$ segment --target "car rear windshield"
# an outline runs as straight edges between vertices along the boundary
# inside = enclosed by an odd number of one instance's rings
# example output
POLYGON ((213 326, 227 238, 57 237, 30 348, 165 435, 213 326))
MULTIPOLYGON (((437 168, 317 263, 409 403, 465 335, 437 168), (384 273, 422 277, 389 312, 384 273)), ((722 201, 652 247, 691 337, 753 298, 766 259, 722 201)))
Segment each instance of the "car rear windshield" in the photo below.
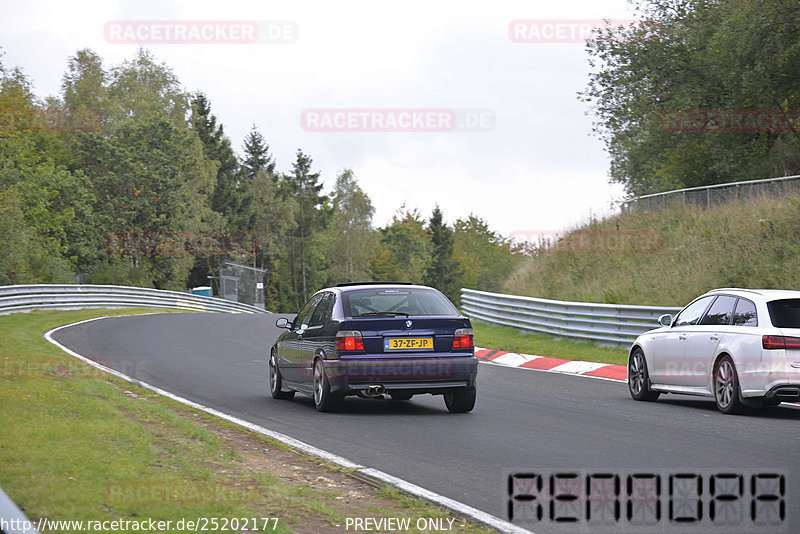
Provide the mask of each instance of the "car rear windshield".
POLYGON ((769 301, 767 304, 772 324, 778 328, 800 328, 800 299, 786 299, 782 300, 769 301))
POLYGON ((392 316, 447 316, 458 315, 458 312, 448 299, 438 292, 432 289, 410 288, 375 288, 344 292, 342 300, 344 314, 349 317, 392 316))

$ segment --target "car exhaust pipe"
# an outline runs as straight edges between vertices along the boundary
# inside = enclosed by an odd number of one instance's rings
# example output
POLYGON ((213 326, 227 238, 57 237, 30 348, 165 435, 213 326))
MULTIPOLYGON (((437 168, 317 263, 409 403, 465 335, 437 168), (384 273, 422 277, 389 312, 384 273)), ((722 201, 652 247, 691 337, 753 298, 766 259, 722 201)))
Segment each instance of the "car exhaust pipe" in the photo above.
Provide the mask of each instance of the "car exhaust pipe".
POLYGON ((370 385, 367 389, 363 390, 364 396, 370 398, 374 398, 381 397, 385 392, 384 386, 380 385, 370 385))

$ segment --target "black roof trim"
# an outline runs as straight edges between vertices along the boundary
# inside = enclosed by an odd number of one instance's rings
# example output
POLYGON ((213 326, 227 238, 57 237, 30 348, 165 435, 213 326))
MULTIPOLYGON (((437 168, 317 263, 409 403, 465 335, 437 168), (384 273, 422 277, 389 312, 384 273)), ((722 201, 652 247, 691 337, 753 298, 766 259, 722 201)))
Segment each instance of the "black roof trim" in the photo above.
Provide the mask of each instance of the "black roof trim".
POLYGON ((359 286, 364 285, 414 285, 410 282, 402 282, 380 281, 373 281, 371 282, 356 282, 340 283, 335 286, 338 287, 359 286))

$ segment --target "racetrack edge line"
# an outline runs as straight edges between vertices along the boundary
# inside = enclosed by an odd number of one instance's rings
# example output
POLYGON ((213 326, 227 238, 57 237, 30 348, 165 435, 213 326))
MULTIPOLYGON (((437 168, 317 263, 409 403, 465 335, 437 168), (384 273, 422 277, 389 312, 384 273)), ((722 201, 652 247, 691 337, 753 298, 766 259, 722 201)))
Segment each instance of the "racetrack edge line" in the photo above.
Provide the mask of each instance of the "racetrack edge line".
POLYGON ((93 321, 116 317, 130 317, 136 315, 119 315, 93 318, 55 327, 43 333, 45 339, 68 354, 92 366, 128 382, 144 388, 183 404, 223 419, 252 431, 265 435, 286 445, 344 468, 354 470, 373 479, 392 485, 400 490, 425 499, 445 508, 468 517, 478 522, 496 529, 501 532, 512 534, 535 534, 530 531, 487 513, 376 469, 360 465, 347 459, 286 435, 195 402, 132 377, 96 362, 66 347, 52 338, 53 334, 62 329, 93 321))

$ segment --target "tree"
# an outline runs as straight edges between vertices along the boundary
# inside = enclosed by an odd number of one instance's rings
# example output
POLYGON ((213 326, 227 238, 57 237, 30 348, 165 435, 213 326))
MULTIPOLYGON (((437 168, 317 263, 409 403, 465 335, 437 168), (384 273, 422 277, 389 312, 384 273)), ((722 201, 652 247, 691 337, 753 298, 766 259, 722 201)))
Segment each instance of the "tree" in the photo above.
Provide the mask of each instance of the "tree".
POLYGON ((33 283, 73 283, 71 264, 61 257, 58 245, 54 240, 39 236, 25 223, 23 211, 18 200, 7 193, 0 192, 0 285, 28 284, 33 283))
POLYGON ((100 112, 107 107, 107 80, 108 76, 102 64, 102 58, 90 49, 82 49, 68 59, 67 71, 62 78, 62 98, 65 105, 69 110, 90 109, 100 112))
POLYGON ((338 175, 332 196, 333 217, 330 225, 324 235, 325 256, 328 266, 328 276, 330 283, 361 281, 371 280, 370 266, 376 251, 377 242, 375 232, 372 227, 372 218, 374 211, 370 198, 359 186, 351 169, 345 169, 338 175))
POLYGON ((8 208, 7 214, 21 214, 24 224, 21 230, 21 243, 34 244, 31 249, 40 248, 40 254, 32 255, 21 250, 19 257, 25 259, 26 273, 38 272, 32 279, 43 280, 57 272, 62 281, 74 267, 82 268, 86 255, 91 255, 94 249, 92 236, 97 233, 90 227, 91 207, 90 184, 81 171, 71 172, 59 160, 64 158, 65 145, 60 132, 44 127, 39 119, 45 111, 33 94, 30 81, 20 68, 11 70, 0 69, 0 109, 5 116, 0 119, 5 122, 0 130, 0 193, 15 199, 13 206, 8 208), (72 265, 66 262, 68 257, 72 265))
POLYGON ((622 183, 630 195, 640 195, 669 189, 800 173, 800 140, 796 118, 792 128, 791 113, 785 116, 787 129, 756 128, 739 134, 707 117, 704 123, 688 125, 688 129, 670 127, 670 118, 691 111, 721 111, 741 118, 751 111, 765 110, 768 118, 799 108, 800 101, 800 5, 792 0, 756 0, 744 3, 737 0, 651 0, 640 4, 637 18, 651 21, 646 25, 600 31, 587 46, 592 66, 596 68, 582 97, 592 103, 597 116, 595 132, 604 141, 611 156, 611 181, 622 183))
POLYGON ((142 119, 154 116, 166 118, 176 126, 185 127, 187 114, 190 110, 189 96, 182 88, 178 78, 170 68, 163 63, 158 63, 155 57, 145 49, 139 48, 134 59, 124 61, 110 71, 110 81, 107 91, 110 104, 105 108, 107 120, 122 121, 133 118, 142 119))
POLYGON ((288 234, 296 229, 295 216, 297 204, 293 198, 280 196, 276 180, 263 169, 258 169, 249 185, 250 189, 248 194, 252 200, 254 218, 251 230, 255 238, 256 249, 254 254, 253 265, 267 271, 264 278, 265 307, 269 310, 300 310, 289 303, 281 275, 281 260, 285 257, 287 248, 285 244, 288 234))
POLYGON ((211 208, 225 217, 231 229, 239 230, 240 222, 239 218, 242 201, 242 194, 238 186, 239 164, 231 147, 230 140, 225 136, 223 126, 217 124, 217 119, 211 112, 210 103, 204 94, 197 92, 193 97, 191 103, 192 107, 191 126, 198 136, 203 145, 203 155, 217 165, 215 183, 211 200, 211 208))
POLYGON ((332 212, 328 197, 322 193, 323 185, 320 181, 320 174, 312 172, 312 159, 298 149, 292 173, 284 177, 282 184, 283 194, 293 197, 297 205, 295 216, 296 227, 289 233, 288 266, 291 278, 291 292, 294 309, 298 309, 308 299, 310 287, 318 287, 324 283, 324 273, 320 272, 324 261, 317 238, 319 233, 328 226, 332 212))
POLYGON ((240 228, 245 229, 252 229, 258 216, 257 210, 264 208, 256 203, 254 195, 258 194, 254 187, 257 176, 262 175, 271 182, 269 187, 277 192, 278 180, 275 174, 275 162, 269 151, 269 146, 254 124, 244 141, 244 159, 240 168, 237 184, 241 197, 239 212, 240 228))
MULTIPOLYGON (((431 261, 432 247, 430 235, 426 230, 424 220, 416 209, 408 209, 404 203, 393 216, 391 224, 379 229, 380 235, 380 242, 391 258, 388 262, 393 263, 402 274, 400 281, 407 281, 417 283, 423 283, 427 269, 431 261)), ((378 258, 385 264, 387 259, 380 249, 378 258)), ((378 265, 374 265, 373 268, 376 278, 381 278, 377 270, 378 265)))
POLYGON ((513 253, 511 243, 503 237, 490 229, 487 222, 474 214, 470 214, 466 219, 458 219, 454 225, 454 257, 464 271, 459 284, 464 287, 488 291, 501 291, 505 282, 521 259, 521 256, 513 253))
MULTIPOLYGON (((225 135, 223 126, 217 123, 217 119, 211 112, 210 102, 202 92, 196 92, 191 99, 192 114, 190 120, 191 127, 201 142, 204 157, 216 167, 213 190, 211 194, 206 193, 207 204, 216 214, 208 217, 209 228, 217 232, 228 231, 240 232, 246 230, 247 224, 241 212, 244 194, 239 186, 239 163, 233 151, 229 138, 225 135)), ((217 272, 224 255, 197 255, 188 280, 190 286, 207 285, 210 276, 217 272)))
POLYGON ((263 170, 270 177, 275 177, 275 161, 269 151, 269 147, 264 138, 255 125, 253 125, 244 142, 245 157, 242 165, 244 174, 248 179, 253 179, 259 170, 263 170))
POLYGON ((430 236, 432 257, 425 273, 425 283, 438 289, 444 293, 454 302, 460 302, 460 278, 463 272, 458 263, 454 258, 453 231, 444 223, 441 209, 436 205, 430 218, 427 231, 430 236))

